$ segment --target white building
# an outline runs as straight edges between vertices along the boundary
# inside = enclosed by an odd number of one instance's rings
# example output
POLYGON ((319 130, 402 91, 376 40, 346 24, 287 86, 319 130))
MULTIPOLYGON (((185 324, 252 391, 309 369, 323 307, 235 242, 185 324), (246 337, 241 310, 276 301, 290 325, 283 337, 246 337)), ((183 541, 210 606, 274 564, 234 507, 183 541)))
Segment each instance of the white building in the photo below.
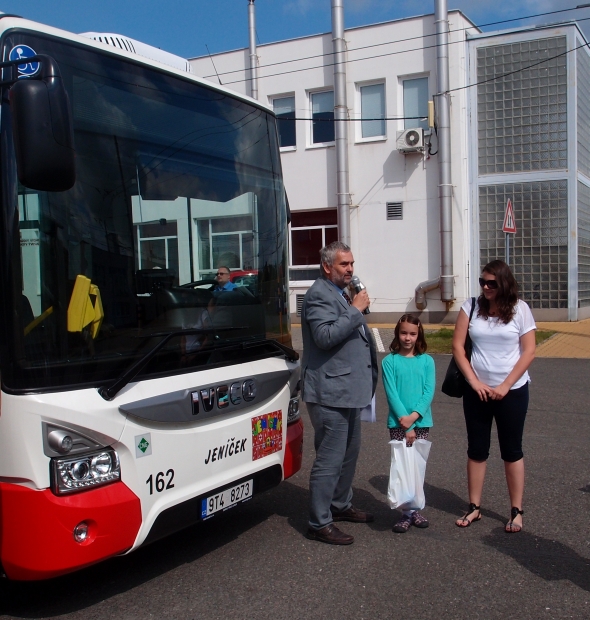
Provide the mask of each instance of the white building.
MULTIPOLYGON (((579 320, 590 315, 590 60, 583 36, 574 23, 483 34, 458 10, 449 13, 449 64, 451 128, 453 263, 455 302, 442 302, 437 288, 427 293, 423 321, 453 321, 464 298, 479 294, 477 279, 484 263, 505 256, 504 233, 500 232, 508 198, 512 199, 518 232, 512 240, 511 263, 525 298, 539 320, 579 320)), ((419 284, 439 277, 441 272, 439 182, 436 133, 429 130, 426 120, 428 103, 436 93, 436 53, 434 15, 427 15, 346 30, 346 73, 349 126, 349 164, 351 244, 356 260, 355 270, 366 285, 372 300, 372 321, 391 321, 408 311, 416 312, 415 289, 419 284), (424 129, 424 149, 402 154, 397 139, 408 128, 424 129)), ((334 122, 332 33, 328 33, 258 46, 258 99, 272 105, 279 118, 283 172, 291 210, 290 304, 294 314, 307 288, 319 274, 319 248, 337 237, 337 200, 334 122)), ((243 49, 189 60, 194 73, 250 95, 249 50, 243 49)))

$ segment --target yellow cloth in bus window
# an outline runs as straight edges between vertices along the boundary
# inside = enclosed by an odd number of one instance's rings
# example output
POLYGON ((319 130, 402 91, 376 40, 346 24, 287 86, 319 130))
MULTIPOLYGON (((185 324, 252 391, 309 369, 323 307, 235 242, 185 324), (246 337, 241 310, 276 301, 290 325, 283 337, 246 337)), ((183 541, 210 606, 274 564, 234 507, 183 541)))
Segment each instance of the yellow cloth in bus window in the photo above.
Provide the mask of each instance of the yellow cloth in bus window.
POLYGON ((101 326, 104 315, 101 299, 100 292, 97 286, 92 284, 90 279, 82 275, 77 275, 67 312, 67 317, 68 331, 73 332, 81 332, 86 326, 90 325, 91 335, 93 339, 97 336, 101 326), (93 303, 91 296, 95 298, 93 303))

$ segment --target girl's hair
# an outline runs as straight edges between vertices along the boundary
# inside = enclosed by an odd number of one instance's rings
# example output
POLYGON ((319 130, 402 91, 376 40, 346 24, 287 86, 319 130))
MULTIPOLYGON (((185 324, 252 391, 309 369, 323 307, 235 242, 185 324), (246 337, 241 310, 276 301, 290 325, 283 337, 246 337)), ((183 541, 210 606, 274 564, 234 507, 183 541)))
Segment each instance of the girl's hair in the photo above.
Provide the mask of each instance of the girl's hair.
POLYGON ((394 337, 390 345, 389 349, 392 353, 396 353, 400 351, 399 333, 401 324, 405 322, 418 326, 418 336, 415 344, 414 351, 417 354, 425 353, 427 349, 427 345, 422 324, 419 318, 411 314, 404 314, 397 322, 394 333, 394 337))
MULTIPOLYGON (((498 283, 497 293, 495 299, 499 318, 504 324, 508 324, 512 319, 515 313, 515 309, 518 302, 518 285, 508 265, 503 260, 493 260, 483 267, 482 273, 487 273, 495 276, 498 283)), ((478 299, 479 310, 478 315, 487 320, 490 315, 490 305, 488 301, 482 293, 478 299)))

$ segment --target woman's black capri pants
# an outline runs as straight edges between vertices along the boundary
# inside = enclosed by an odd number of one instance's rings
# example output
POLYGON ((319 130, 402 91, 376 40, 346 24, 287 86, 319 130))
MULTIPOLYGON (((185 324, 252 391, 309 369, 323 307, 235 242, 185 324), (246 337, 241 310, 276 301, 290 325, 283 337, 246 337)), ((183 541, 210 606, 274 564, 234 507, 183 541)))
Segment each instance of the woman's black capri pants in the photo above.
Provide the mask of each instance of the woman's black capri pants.
POLYGON ((509 462, 515 462, 523 458, 522 445, 522 439, 525 419, 528 407, 529 395, 528 382, 522 387, 512 390, 501 400, 495 400, 481 401, 477 393, 467 386, 463 399, 463 407, 467 430, 468 442, 468 458, 477 461, 486 461, 489 455, 492 422, 495 418, 502 460, 509 462))

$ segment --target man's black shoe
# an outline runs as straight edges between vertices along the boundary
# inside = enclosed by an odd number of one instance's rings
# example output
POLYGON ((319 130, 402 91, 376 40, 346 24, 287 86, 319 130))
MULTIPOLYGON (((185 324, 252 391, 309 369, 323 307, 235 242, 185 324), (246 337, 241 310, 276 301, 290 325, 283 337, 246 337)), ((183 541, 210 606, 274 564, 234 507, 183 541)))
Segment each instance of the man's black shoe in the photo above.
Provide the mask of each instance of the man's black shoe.
POLYGON ((374 521, 374 515, 368 512, 362 511, 351 506, 346 510, 342 511, 338 511, 332 510, 332 517, 334 521, 346 521, 358 523, 368 523, 374 521))
POLYGON ((345 533, 340 530, 333 524, 330 524, 320 529, 316 530, 309 528, 307 534, 308 539, 320 541, 328 544, 339 545, 348 545, 354 543, 354 537, 345 533))

